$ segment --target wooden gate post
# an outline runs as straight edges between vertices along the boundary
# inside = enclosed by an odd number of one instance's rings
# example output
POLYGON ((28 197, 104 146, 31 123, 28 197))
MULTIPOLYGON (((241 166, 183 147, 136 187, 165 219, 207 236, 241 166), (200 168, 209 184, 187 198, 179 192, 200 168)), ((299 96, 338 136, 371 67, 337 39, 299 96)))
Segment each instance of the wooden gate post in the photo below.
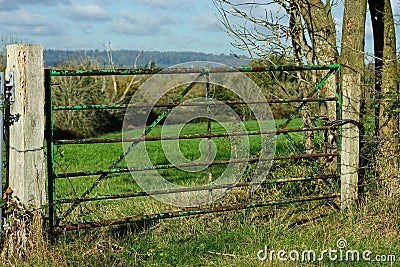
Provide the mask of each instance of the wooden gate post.
POLYGON ((45 97, 44 80, 43 49, 42 45, 28 44, 7 45, 7 67, 6 74, 12 70, 14 78, 14 90, 13 94, 14 100, 10 106, 10 114, 18 116, 20 118, 10 126, 10 135, 9 144, 10 148, 9 161, 9 185, 13 191, 13 195, 18 197, 25 206, 38 208, 42 207, 46 202, 46 179, 44 147, 44 127, 45 119, 44 114, 45 97))

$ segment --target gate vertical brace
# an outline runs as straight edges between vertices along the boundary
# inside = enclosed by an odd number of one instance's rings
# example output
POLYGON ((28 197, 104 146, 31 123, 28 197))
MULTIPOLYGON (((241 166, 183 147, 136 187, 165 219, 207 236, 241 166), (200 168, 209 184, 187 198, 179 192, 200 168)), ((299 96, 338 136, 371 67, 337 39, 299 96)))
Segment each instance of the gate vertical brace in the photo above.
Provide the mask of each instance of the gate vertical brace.
MULTIPOLYGON (((3 192, 3 185, 2 187, 3 181, 3 140, 4 134, 3 136, 4 124, 4 118, 5 88, 5 77, 4 72, 0 73, 0 109, 1 107, 0 114, 0 193, 2 198, 3 192)), ((3 210, 0 206, 0 232, 2 232, 3 226, 3 210)))
MULTIPOLYGON (((335 77, 336 81, 336 99, 337 97, 336 104, 336 120, 338 121, 342 120, 342 114, 343 98, 342 81, 341 68, 340 66, 336 73, 335 77)), ((337 171, 339 179, 337 182, 339 184, 337 184, 339 192, 340 192, 341 188, 341 171, 342 139, 342 125, 339 129, 339 133, 337 135, 336 139, 337 145, 337 149, 339 153, 339 155, 336 160, 337 160, 337 171)))
MULTIPOLYGON (((212 133, 210 116, 211 116, 210 99, 210 73, 206 73, 206 98, 208 102, 207 107, 207 134, 211 134, 212 133)), ((210 136, 207 141, 208 148, 207 150, 208 156, 207 158, 210 163, 212 160, 211 150, 212 148, 212 139, 210 136)), ((208 167, 208 184, 212 184, 213 175, 212 174, 212 166, 211 163, 208 167)), ((211 188, 209 191, 209 204, 211 205, 213 202, 213 193, 211 188)))
POLYGON ((55 171, 54 166, 54 125, 53 121, 52 98, 52 77, 50 69, 45 69, 45 105, 46 121, 45 136, 47 151, 47 168, 48 176, 47 180, 48 186, 49 218, 50 232, 53 232, 54 228, 55 215, 54 197, 55 179, 54 175, 55 171))

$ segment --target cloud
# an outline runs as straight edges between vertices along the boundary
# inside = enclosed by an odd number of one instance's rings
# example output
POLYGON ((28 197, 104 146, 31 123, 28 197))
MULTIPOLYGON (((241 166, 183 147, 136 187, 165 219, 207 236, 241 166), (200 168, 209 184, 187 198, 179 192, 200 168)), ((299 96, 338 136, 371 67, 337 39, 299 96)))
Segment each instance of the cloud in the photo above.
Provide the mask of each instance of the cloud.
POLYGON ((56 23, 49 21, 47 17, 36 13, 30 12, 25 9, 20 9, 8 12, 0 11, 0 23, 3 27, 1 28, 8 34, 14 34, 23 36, 30 35, 42 35, 40 36, 49 35, 58 35, 62 33, 61 27, 58 27, 56 23))
POLYGON ((56 1, 52 0, 0 0, 0 10, 8 11, 12 10, 16 10, 28 5, 35 6, 47 6, 45 7, 51 6, 55 6, 59 4, 65 3, 71 1, 69 0, 60 0, 56 1))
POLYGON ((79 4, 70 4, 68 5, 64 5, 60 7, 60 12, 64 15, 71 18, 78 20, 87 21, 103 21, 108 20, 111 18, 110 17, 106 11, 100 6, 96 4, 81 5, 79 4))
POLYGON ((218 19, 214 13, 204 13, 194 17, 191 19, 196 28, 200 30, 213 31, 220 31, 220 28, 216 25, 219 25, 218 19))
POLYGON ((130 35, 149 35, 154 34, 158 32, 163 28, 168 25, 175 24, 175 22, 167 16, 158 14, 148 14, 142 13, 138 14, 134 14, 131 12, 123 11, 118 13, 113 21, 108 24, 110 29, 114 32, 130 35))
POLYGON ((174 0, 170 1, 164 0, 130 0, 129 2, 135 5, 139 4, 151 7, 160 8, 170 8, 175 9, 177 8, 185 10, 193 10, 194 8, 193 0, 174 0))

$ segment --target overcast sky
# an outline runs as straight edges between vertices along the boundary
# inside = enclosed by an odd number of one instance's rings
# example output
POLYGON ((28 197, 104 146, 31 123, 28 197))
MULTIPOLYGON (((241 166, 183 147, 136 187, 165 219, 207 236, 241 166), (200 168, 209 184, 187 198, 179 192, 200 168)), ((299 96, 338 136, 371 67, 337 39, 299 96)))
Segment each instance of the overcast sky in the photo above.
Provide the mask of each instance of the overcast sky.
MULTIPOLYGON (((77 1, 69 0, 0 0, 0 18, 1 32, 3 36, 13 36, 27 42, 43 44, 46 49, 103 49, 106 42, 111 42, 113 49, 143 49, 147 51, 193 51, 228 54, 232 49, 228 35, 217 27, 216 9, 211 0, 81 0, 77 1)), ((394 12, 398 13, 400 8, 398 0, 392 0, 394 12)), ((367 43, 371 44, 371 31, 369 26, 367 30, 367 43)), ((340 23, 340 17, 336 20, 340 23)))

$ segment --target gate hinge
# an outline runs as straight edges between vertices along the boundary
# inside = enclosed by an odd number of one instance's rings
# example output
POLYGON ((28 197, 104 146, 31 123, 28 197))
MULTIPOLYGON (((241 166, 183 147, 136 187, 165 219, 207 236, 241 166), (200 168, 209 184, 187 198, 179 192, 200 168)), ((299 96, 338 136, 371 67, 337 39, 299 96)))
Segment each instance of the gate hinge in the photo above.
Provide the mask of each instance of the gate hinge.
POLYGON ((0 97, 3 102, 5 100, 5 96, 8 96, 8 100, 11 102, 15 101, 14 100, 14 73, 15 72, 11 71, 9 73, 8 71, 8 76, 6 79, 4 72, 1 72, 0 75, 0 97))
POLYGON ((15 72, 12 71, 8 72, 8 80, 6 80, 6 90, 5 92, 7 96, 8 94, 9 100, 10 102, 14 102, 14 84, 15 86, 14 79, 14 73, 15 72))
POLYGON ((5 84, 5 79, 4 72, 0 72, 0 103, 3 104, 4 100, 5 96, 4 98, 5 84))

